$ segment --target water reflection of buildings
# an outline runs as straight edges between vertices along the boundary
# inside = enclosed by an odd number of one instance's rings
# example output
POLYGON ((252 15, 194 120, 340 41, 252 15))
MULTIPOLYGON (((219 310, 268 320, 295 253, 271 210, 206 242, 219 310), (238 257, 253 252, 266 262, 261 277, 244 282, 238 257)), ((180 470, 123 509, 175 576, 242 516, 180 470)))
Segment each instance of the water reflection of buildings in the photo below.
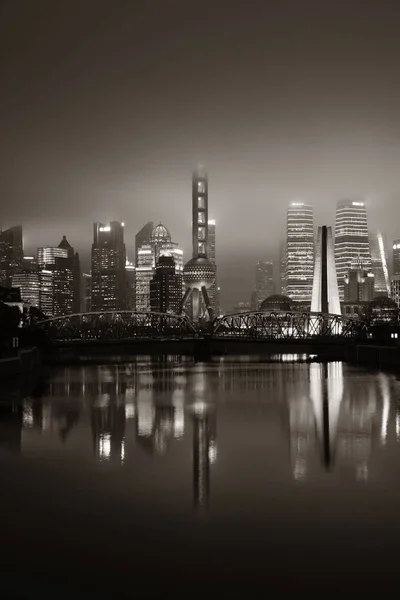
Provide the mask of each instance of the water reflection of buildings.
POLYGON ((310 380, 309 397, 304 395, 300 398, 293 397, 288 400, 289 412, 290 443, 292 471, 295 479, 304 479, 313 469, 318 468, 316 462, 323 465, 327 471, 342 469, 351 470, 360 481, 368 478, 370 461, 374 444, 386 444, 387 439, 390 405, 390 390, 388 377, 382 373, 378 377, 372 376, 365 396, 365 386, 360 386, 356 376, 343 378, 343 363, 310 364, 310 380))
MULTIPOLYGON (((67 444, 84 444, 83 438, 90 441, 85 447, 92 458, 92 446, 96 459, 125 466, 139 449, 157 460, 168 453, 174 462, 179 441, 189 436, 184 447, 189 460, 191 455, 194 503, 199 506, 207 505, 210 492, 210 468, 216 457, 216 404, 227 400, 223 410, 235 412, 231 404, 250 400, 248 410, 253 412, 255 401, 274 405, 268 427, 275 427, 273 419, 285 415, 285 431, 289 436, 291 470, 295 479, 305 479, 322 468, 331 472, 344 472, 363 481, 372 473, 371 459, 374 449, 400 439, 400 404, 391 401, 395 379, 382 373, 369 376, 339 363, 301 365, 293 363, 289 359, 278 364, 238 360, 199 364, 183 361, 144 360, 140 363, 85 368, 73 367, 60 371, 42 391, 38 397, 24 400, 22 413, 0 415, 0 443, 7 444, 7 435, 15 438, 15 448, 18 444, 18 417, 22 420, 23 431, 42 436, 51 435, 67 444), (74 428, 79 429, 79 435, 73 436, 74 428)), ((250 426, 244 421, 239 424, 244 428, 250 426)))
POLYGON ((125 452, 125 443, 124 439, 126 418, 125 415, 125 405, 114 398, 111 399, 107 394, 100 397, 91 410, 91 420, 94 454, 101 460, 110 460, 120 462, 124 462, 125 452))
POLYGON ((216 412, 203 403, 199 402, 193 406, 193 493, 195 506, 207 506, 209 500, 210 488, 210 465, 216 461, 217 454, 216 437, 216 412))

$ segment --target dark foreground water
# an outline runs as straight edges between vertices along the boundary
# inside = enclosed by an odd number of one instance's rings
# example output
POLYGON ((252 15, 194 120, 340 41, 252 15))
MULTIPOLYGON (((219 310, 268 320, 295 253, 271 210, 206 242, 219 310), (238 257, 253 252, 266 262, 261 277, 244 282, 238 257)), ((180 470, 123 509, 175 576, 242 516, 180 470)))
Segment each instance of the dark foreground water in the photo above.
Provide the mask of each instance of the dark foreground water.
POLYGON ((4 400, 0 407, 1 539, 0 598, 94 598, 156 597, 251 597, 317 591, 322 594, 396 591, 400 584, 400 384, 395 376, 339 364, 260 363, 245 358, 201 364, 172 358, 164 361, 148 359, 125 365, 72 367, 55 370, 37 393, 20 401, 4 400))

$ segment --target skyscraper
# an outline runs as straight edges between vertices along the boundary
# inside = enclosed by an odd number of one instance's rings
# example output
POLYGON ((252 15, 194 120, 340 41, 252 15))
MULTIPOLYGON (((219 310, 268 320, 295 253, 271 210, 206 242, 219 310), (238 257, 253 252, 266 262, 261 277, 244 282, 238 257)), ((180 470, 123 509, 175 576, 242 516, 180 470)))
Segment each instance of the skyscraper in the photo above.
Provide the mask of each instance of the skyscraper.
POLYGON ((12 287, 20 288, 21 298, 23 303, 39 308, 40 302, 40 277, 38 272, 26 270, 26 271, 15 273, 12 277, 12 287))
POLYGON ((256 305, 253 309, 258 310, 263 300, 274 293, 273 268, 273 263, 269 261, 258 261, 255 266, 255 296, 254 300, 256 305))
POLYGON ((53 316, 54 306, 54 271, 43 269, 39 271, 39 308, 45 315, 49 317, 53 316))
POLYGON ((396 275, 400 275, 400 239, 398 239, 393 241, 393 246, 392 248, 393 252, 392 259, 392 263, 393 275, 396 276, 396 275))
POLYGON ((314 237, 313 214, 313 206, 301 202, 292 202, 288 208, 287 217, 287 244, 286 269, 287 295, 293 300, 303 302, 311 302, 313 280, 314 262, 314 237))
MULTIPOLYGON (((77 314, 80 310, 81 288, 81 275, 80 260, 79 255, 69 243, 65 235, 64 235, 58 247, 61 249, 67 250, 68 263, 63 263, 68 265, 68 269, 72 271, 72 312, 77 314)), ((56 264, 57 266, 57 259, 56 264)))
POLYGON ((150 310, 150 283, 153 277, 154 261, 154 248, 149 244, 143 244, 138 250, 137 258, 136 273, 136 310, 140 312, 145 312, 150 310))
POLYGON ((283 295, 287 295, 287 245, 285 241, 280 244, 280 293, 283 295))
POLYGON ((370 232, 369 236, 371 259, 371 270, 374 277, 374 296, 388 296, 390 293, 390 283, 385 250, 382 234, 379 232, 370 232))
POLYGON ((395 301, 398 308, 400 308, 400 274, 396 275, 393 275, 392 279, 391 280, 391 291, 390 295, 391 299, 395 301))
POLYGON ((215 266, 215 270, 216 276, 215 281, 210 287, 208 291, 209 300, 216 316, 218 316, 220 312, 219 299, 219 291, 217 279, 216 251, 216 221, 208 219, 208 238, 207 253, 209 261, 215 266))
POLYGON ((149 243, 151 235, 154 229, 154 224, 152 221, 148 221, 139 231, 135 237, 135 264, 137 267, 138 257, 138 252, 141 247, 145 244, 149 243))
POLYGON ((374 274, 370 271, 365 271, 360 265, 359 267, 355 267, 349 270, 344 281, 344 302, 363 302, 373 300, 374 296, 374 274))
MULTIPOLYGON (((183 270, 183 252, 179 247, 178 243, 172 241, 170 231, 160 222, 153 230, 148 237, 148 242, 144 244, 139 248, 137 253, 136 276, 136 310, 141 311, 150 311, 150 283, 155 272, 156 264, 161 256, 168 256, 173 258, 175 264, 176 272, 182 274, 183 270)), ((183 283, 182 285, 181 296, 183 295, 183 283)))
POLYGON ((195 321, 198 321, 200 317, 200 298, 203 297, 204 302, 209 318, 213 319, 213 310, 208 295, 207 291, 215 281, 215 266, 210 261, 207 256, 208 246, 208 179, 206 173, 199 169, 192 174, 192 235, 193 257, 185 264, 184 271, 184 283, 188 287, 181 305, 184 306, 187 299, 192 295, 192 316, 195 321))
POLYGON ((92 311, 113 310, 120 310, 125 308, 126 304, 126 281, 125 276, 126 250, 124 240, 124 227, 123 223, 114 221, 107 225, 100 223, 94 223, 94 238, 92 246, 91 264, 92 284, 92 311))
POLYGON ((37 261, 39 269, 48 269, 53 270, 56 262, 56 258, 68 258, 68 252, 67 248, 58 246, 56 247, 39 247, 37 250, 37 261))
POLYGON ((39 247, 37 254, 37 262, 39 271, 51 271, 53 274, 53 294, 54 292, 52 313, 55 317, 80 312, 80 278, 81 280, 79 254, 74 252, 74 248, 70 245, 65 235, 57 247, 39 247))
POLYGON ((22 226, 19 225, 0 232, 0 285, 6 286, 10 286, 12 277, 20 268, 23 260, 23 245, 22 226))
POLYGON ((343 300, 344 294, 344 280, 350 268, 357 264, 361 264, 363 268, 367 271, 371 269, 371 256, 370 252, 366 208, 363 202, 345 200, 338 203, 336 211, 335 238, 335 259, 340 299, 343 300))
POLYGON ((153 312, 171 313, 178 314, 180 309, 180 305, 182 300, 182 272, 176 272, 174 260, 171 256, 160 256, 156 265, 154 276, 150 283, 150 305, 153 312))
POLYGON ((81 305, 81 312, 91 312, 91 283, 92 279, 91 274, 87 273, 82 273, 82 282, 81 305))
POLYGON ((128 260, 126 260, 126 264, 125 268, 126 272, 127 296, 127 302, 126 306, 127 310, 136 310, 136 268, 134 264, 128 260))

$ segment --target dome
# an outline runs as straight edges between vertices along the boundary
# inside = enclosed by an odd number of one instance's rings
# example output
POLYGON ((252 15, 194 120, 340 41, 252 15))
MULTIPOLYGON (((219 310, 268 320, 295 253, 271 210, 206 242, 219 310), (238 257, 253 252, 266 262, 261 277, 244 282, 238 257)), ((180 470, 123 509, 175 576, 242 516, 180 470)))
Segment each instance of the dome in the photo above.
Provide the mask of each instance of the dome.
POLYGON ((205 256, 197 256, 199 257, 193 258, 186 263, 183 270, 183 278, 185 285, 192 289, 200 289, 203 287, 209 288, 214 283, 216 271, 215 265, 210 262, 205 256))
POLYGON ((170 233, 166 227, 163 224, 159 223, 153 230, 150 237, 150 240, 152 243, 169 242, 171 241, 171 237, 170 233))
POLYGON ((262 302, 261 307, 261 311, 291 311, 292 307, 292 300, 288 296, 279 294, 275 294, 268 297, 262 302))

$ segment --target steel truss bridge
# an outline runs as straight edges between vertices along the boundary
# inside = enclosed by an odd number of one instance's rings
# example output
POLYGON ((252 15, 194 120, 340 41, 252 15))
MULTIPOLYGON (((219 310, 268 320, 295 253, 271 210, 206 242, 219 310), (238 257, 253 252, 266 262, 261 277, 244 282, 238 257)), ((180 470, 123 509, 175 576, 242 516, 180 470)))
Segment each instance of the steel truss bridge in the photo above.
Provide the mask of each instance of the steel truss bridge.
POLYGON ((91 312, 51 318, 39 322, 34 326, 45 332, 50 341, 55 343, 100 342, 125 342, 139 340, 159 340, 163 339, 176 340, 203 337, 250 340, 306 340, 318 338, 329 339, 366 337, 367 327, 364 322, 339 315, 315 313, 278 311, 268 312, 251 312, 225 315, 206 323, 194 323, 185 314, 178 315, 163 313, 122 311, 112 312, 91 312))

